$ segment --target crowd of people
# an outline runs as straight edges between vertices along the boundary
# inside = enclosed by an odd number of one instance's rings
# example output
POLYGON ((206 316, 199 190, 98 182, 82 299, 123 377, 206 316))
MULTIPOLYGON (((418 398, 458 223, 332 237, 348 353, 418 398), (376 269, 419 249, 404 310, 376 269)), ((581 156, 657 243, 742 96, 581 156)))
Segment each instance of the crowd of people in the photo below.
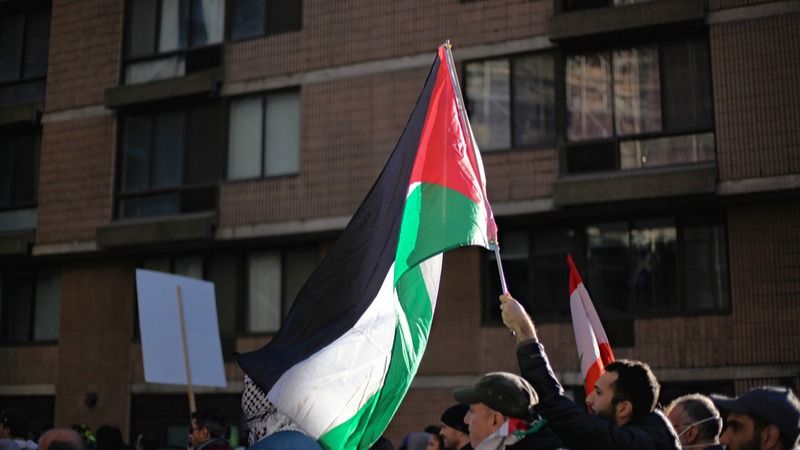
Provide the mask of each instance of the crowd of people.
MULTIPOLYGON (((598 378, 584 405, 578 404, 569 398, 555 376, 533 321, 520 304, 508 294, 500 297, 503 322, 516 337, 520 375, 504 372, 487 373, 470 386, 455 390, 452 397, 456 403, 442 412, 440 424, 406 435, 399 450, 613 450, 719 450, 797 450, 800 433, 800 401, 789 388, 773 386, 756 387, 735 398, 716 395, 689 394, 675 399, 663 410, 657 407, 660 385, 650 367, 642 361, 618 360, 608 364, 598 378)), ((56 428, 47 431, 35 442, 29 438, 27 422, 23 411, 7 409, 0 412, 0 450, 158 450, 159 444, 152 436, 139 435, 134 446, 125 446, 119 429, 101 426, 94 435, 84 427, 56 428)), ((250 450, 322 449, 318 443, 304 434, 291 419, 280 414, 253 383, 247 384, 243 398, 243 409, 251 429, 250 450)), ((232 450, 227 440, 228 426, 225 413, 218 409, 206 409, 192 413, 188 450, 232 450)), ((381 437, 370 449, 395 450, 390 441, 381 437)))

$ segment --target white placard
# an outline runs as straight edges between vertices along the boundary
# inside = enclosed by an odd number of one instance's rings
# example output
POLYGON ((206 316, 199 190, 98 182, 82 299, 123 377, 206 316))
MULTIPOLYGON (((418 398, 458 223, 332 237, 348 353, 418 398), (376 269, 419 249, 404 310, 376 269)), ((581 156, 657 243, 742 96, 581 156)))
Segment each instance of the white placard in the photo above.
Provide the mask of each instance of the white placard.
POLYGON ((187 385, 187 379, 184 360, 178 299, 178 287, 181 291, 192 386, 226 387, 226 383, 216 310, 214 284, 206 281, 149 270, 136 269, 139 320, 145 377, 146 382, 187 385))

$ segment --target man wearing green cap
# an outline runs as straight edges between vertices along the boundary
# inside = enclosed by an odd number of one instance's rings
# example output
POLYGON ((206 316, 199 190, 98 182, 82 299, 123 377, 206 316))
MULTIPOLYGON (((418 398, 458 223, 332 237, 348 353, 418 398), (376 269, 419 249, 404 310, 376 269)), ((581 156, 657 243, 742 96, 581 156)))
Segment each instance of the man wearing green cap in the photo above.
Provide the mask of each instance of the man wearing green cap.
POLYGON ((474 450, 524 449, 551 450, 561 448, 561 441, 545 426, 547 422, 540 418, 533 408, 538 403, 538 396, 529 383, 519 376, 505 372, 493 372, 485 375, 471 386, 453 391, 456 401, 469 405, 464 421, 468 426, 470 442, 474 450))

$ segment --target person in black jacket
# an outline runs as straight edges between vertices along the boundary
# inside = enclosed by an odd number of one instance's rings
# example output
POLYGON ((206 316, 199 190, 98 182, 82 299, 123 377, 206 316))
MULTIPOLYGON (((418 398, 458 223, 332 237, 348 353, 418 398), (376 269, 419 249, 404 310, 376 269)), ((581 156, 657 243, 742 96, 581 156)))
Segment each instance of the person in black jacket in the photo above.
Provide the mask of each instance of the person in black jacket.
POLYGON ((502 295, 500 298, 503 322, 515 334, 518 343, 517 356, 522 376, 529 381, 539 395, 537 410, 548 422, 549 427, 573 450, 591 449, 596 450, 612 449, 661 450, 679 450, 680 446, 676 434, 664 415, 655 409, 660 387, 648 365, 638 361, 618 360, 608 365, 596 382, 594 391, 587 397, 587 404, 595 414, 590 414, 582 407, 567 397, 553 372, 542 345, 538 340, 533 322, 520 304, 509 295, 502 295))

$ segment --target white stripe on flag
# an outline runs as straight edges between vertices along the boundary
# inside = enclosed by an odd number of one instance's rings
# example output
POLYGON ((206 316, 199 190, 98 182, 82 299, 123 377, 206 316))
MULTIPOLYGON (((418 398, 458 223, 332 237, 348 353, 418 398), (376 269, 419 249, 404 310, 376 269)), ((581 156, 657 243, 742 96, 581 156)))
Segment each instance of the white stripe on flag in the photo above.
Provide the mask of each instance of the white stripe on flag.
POLYGON ((570 295, 570 304, 573 328, 581 366, 581 373, 584 380, 592 365, 600 358, 599 349, 594 331, 588 318, 584 303, 582 299, 581 291, 586 291, 581 282, 577 287, 570 295))
POLYGON ((393 263, 376 297, 354 327, 329 345, 284 373, 270 391, 268 397, 278 409, 299 423, 304 424, 305 431, 310 435, 317 438, 354 416, 372 395, 381 389, 389 366, 397 321, 396 312, 398 301, 393 287, 394 269, 393 263))

